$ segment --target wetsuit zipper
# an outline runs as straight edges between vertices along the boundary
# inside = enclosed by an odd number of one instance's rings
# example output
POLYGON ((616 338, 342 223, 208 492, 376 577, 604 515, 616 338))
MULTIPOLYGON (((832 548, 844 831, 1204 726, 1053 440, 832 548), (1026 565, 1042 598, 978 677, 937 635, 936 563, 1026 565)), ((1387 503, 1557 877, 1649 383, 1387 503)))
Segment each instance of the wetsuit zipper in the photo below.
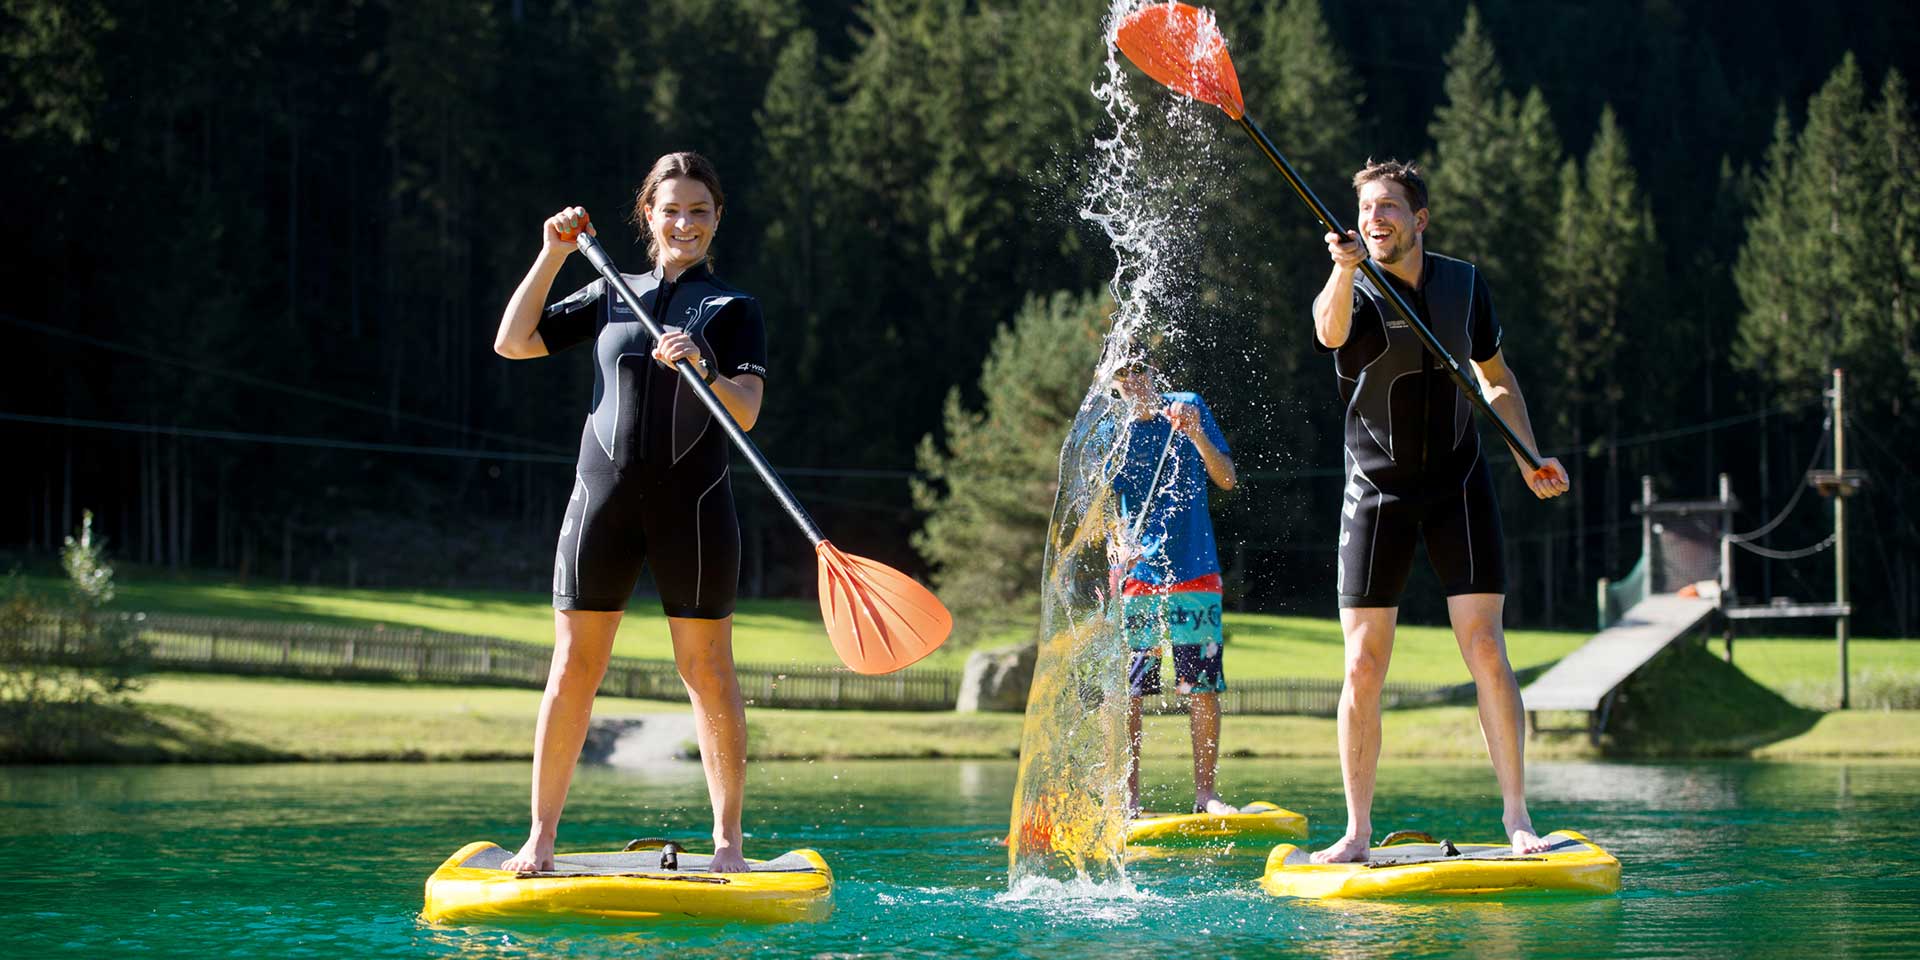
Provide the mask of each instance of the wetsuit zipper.
MULTIPOLYGON (((641 392, 642 407, 636 414, 640 428, 638 441, 642 459, 646 456, 648 438, 651 397, 651 380, 655 373, 655 364, 649 362, 647 369, 647 383, 641 392)), ((664 322, 667 316, 675 283, 665 279, 664 272, 656 294, 652 312, 655 323, 665 332, 664 322)))
POLYGON ((1421 469, 1424 474, 1428 465, 1431 406, 1432 395, 1431 376, 1433 371, 1431 354, 1425 353, 1423 346, 1421 387, 1423 399, 1423 405, 1421 421, 1421 469))

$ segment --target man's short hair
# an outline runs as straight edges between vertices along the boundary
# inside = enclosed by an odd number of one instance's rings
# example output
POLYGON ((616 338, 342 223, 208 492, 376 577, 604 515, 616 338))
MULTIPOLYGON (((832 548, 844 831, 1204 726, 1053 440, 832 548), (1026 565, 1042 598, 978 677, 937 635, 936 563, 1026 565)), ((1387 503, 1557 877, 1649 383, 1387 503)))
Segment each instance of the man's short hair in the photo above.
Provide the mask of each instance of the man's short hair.
POLYGON ((1398 184, 1403 188, 1414 211, 1428 208, 1428 194, 1423 173, 1415 163, 1390 160, 1377 162, 1369 158, 1365 165, 1354 175, 1352 183, 1357 194, 1369 182, 1384 180, 1398 184))

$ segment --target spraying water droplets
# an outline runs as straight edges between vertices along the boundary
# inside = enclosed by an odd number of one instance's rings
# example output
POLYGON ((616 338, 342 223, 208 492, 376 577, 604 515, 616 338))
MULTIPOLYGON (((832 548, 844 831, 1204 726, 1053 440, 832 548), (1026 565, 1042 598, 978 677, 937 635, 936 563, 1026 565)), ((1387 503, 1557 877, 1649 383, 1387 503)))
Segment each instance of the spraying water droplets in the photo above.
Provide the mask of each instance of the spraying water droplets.
MULTIPOLYGON (((1128 644, 1121 634, 1117 571, 1125 566, 1136 516, 1122 516, 1112 486, 1124 463, 1137 412, 1113 387, 1117 373, 1141 361, 1152 363, 1191 328, 1204 328, 1210 299, 1200 294, 1188 260, 1197 254, 1209 183, 1220 180, 1210 147, 1212 136, 1194 100, 1157 93, 1145 105, 1131 96, 1129 76, 1112 44, 1118 24, 1141 0, 1116 0, 1108 16, 1105 74, 1090 90, 1112 124, 1108 135, 1094 139, 1079 216, 1102 229, 1116 258, 1109 289, 1116 308, 1092 382, 1061 448, 1057 494, 1044 561, 1038 661, 1029 700, 1009 841, 1011 899, 1111 898, 1135 895, 1121 864, 1127 805, 1128 644)), ((1173 488, 1182 465, 1170 461, 1161 487, 1173 488)), ((1155 377, 1155 394, 1169 387, 1155 377)))

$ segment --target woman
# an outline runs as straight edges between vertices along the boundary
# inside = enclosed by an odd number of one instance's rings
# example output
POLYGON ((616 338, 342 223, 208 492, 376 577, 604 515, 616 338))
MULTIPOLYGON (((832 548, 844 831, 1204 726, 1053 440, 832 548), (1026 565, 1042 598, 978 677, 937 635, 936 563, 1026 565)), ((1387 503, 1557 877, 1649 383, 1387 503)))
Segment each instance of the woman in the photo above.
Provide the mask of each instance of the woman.
POLYGON ((632 219, 647 240, 653 271, 625 277, 665 335, 657 342, 601 279, 544 309, 541 305, 588 215, 572 206, 545 221, 541 252, 508 303, 495 342, 495 352, 512 359, 542 357, 591 340, 597 357, 593 404, 582 433, 576 480, 559 538, 554 577, 556 649, 536 729, 530 837, 504 869, 523 871, 552 870, 556 829, 624 607, 644 562, 652 569, 668 621, 677 668, 689 692, 714 815, 713 872, 743 872, 741 812, 745 770, 745 720, 731 653, 731 621, 739 564, 739 532, 728 476, 730 453, 726 436, 672 365, 683 358, 692 362, 743 429, 751 429, 761 408, 766 362, 763 322, 757 300, 716 280, 706 257, 725 205, 713 165, 696 153, 674 153, 659 158, 639 188, 632 219))

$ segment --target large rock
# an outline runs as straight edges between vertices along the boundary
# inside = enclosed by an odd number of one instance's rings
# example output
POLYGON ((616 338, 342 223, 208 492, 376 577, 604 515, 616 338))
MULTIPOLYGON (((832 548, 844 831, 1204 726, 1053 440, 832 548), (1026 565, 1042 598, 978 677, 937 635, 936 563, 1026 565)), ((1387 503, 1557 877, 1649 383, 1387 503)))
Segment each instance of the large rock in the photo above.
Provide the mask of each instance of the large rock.
POLYGON ((1037 655, 1037 644, 1024 644, 1016 646, 977 651, 970 655, 965 665, 955 709, 959 712, 1023 712, 1033 677, 1037 655))

